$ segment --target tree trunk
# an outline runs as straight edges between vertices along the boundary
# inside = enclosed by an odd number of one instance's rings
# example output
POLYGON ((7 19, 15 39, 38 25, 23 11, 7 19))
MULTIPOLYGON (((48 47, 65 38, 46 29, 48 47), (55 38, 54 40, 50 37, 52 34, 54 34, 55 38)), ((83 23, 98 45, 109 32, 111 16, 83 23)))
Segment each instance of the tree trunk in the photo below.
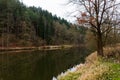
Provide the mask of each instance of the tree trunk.
POLYGON ((103 51, 103 43, 102 38, 102 34, 98 29, 97 40, 97 54, 100 56, 104 56, 103 51))

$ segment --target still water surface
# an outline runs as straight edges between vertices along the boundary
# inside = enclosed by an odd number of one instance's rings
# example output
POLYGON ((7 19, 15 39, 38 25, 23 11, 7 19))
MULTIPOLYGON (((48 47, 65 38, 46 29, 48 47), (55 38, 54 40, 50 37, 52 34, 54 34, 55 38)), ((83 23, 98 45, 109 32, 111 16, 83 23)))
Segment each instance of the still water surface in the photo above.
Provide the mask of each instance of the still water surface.
MULTIPOLYGON (((0 80, 52 80, 53 76, 56 76, 62 72, 63 72, 69 68, 70 68, 77 64, 84 62, 85 57, 89 54, 88 53, 84 48, 73 48, 69 49, 59 50, 41 51, 36 51, 20 52, 12 52, 1 54, 0 55, 0 80)), ((1 51, 0 53, 2 53, 1 51)))

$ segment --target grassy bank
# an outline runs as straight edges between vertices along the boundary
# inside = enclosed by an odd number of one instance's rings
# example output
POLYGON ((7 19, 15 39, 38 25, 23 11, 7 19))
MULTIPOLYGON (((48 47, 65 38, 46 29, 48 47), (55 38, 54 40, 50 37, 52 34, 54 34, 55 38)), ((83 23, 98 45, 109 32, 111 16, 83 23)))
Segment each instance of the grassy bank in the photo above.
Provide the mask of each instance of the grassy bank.
POLYGON ((113 46, 115 47, 108 47, 104 49, 104 53, 105 57, 104 58, 98 57, 96 52, 93 53, 86 58, 86 62, 83 64, 79 66, 74 67, 77 69, 73 71, 67 71, 63 74, 58 76, 57 79, 58 80, 120 80, 120 46, 115 46, 117 47, 113 46))

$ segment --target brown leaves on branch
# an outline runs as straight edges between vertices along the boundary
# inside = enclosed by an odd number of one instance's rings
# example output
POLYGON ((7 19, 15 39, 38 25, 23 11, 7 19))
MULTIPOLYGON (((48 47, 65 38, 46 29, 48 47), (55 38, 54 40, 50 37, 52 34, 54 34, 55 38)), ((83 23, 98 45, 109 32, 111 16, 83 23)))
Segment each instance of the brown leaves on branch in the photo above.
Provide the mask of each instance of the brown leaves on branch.
POLYGON ((81 24, 87 23, 88 21, 84 19, 78 18, 77 19, 78 23, 81 24))
POLYGON ((90 23, 95 23, 95 19, 92 15, 92 17, 87 17, 89 16, 85 13, 87 12, 83 12, 82 14, 81 12, 81 17, 79 17, 81 18, 77 17, 77 20, 79 24, 90 23))
POLYGON ((81 13, 82 18, 83 17, 86 17, 87 16, 86 12, 85 12, 81 13))

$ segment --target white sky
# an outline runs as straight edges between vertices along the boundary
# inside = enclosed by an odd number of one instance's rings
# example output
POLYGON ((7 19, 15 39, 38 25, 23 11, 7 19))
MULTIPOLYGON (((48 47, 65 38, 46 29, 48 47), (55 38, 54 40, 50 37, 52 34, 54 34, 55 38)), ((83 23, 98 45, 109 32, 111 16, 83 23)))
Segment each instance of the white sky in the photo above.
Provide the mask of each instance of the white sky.
MULTIPOLYGON (((22 1, 25 5, 29 6, 33 6, 40 7, 45 10, 47 10, 53 14, 54 16, 56 13, 57 16, 63 18, 67 19, 67 21, 69 21, 73 23, 76 19, 76 18, 72 16, 76 15, 76 13, 69 14, 72 12, 76 11, 76 10, 75 6, 71 5, 72 6, 65 4, 68 3, 68 0, 19 0, 22 1)), ((117 2, 120 2, 120 0, 117 0, 117 2)))
POLYGON ((66 19, 71 22, 72 22, 76 19, 72 17, 71 18, 70 12, 74 11, 75 8, 72 6, 67 5, 65 4, 69 1, 67 0, 19 0, 22 1, 25 5, 29 6, 33 6, 33 5, 37 7, 41 7, 42 9, 47 10, 53 14, 54 16, 55 14, 59 17, 61 17, 66 19))

